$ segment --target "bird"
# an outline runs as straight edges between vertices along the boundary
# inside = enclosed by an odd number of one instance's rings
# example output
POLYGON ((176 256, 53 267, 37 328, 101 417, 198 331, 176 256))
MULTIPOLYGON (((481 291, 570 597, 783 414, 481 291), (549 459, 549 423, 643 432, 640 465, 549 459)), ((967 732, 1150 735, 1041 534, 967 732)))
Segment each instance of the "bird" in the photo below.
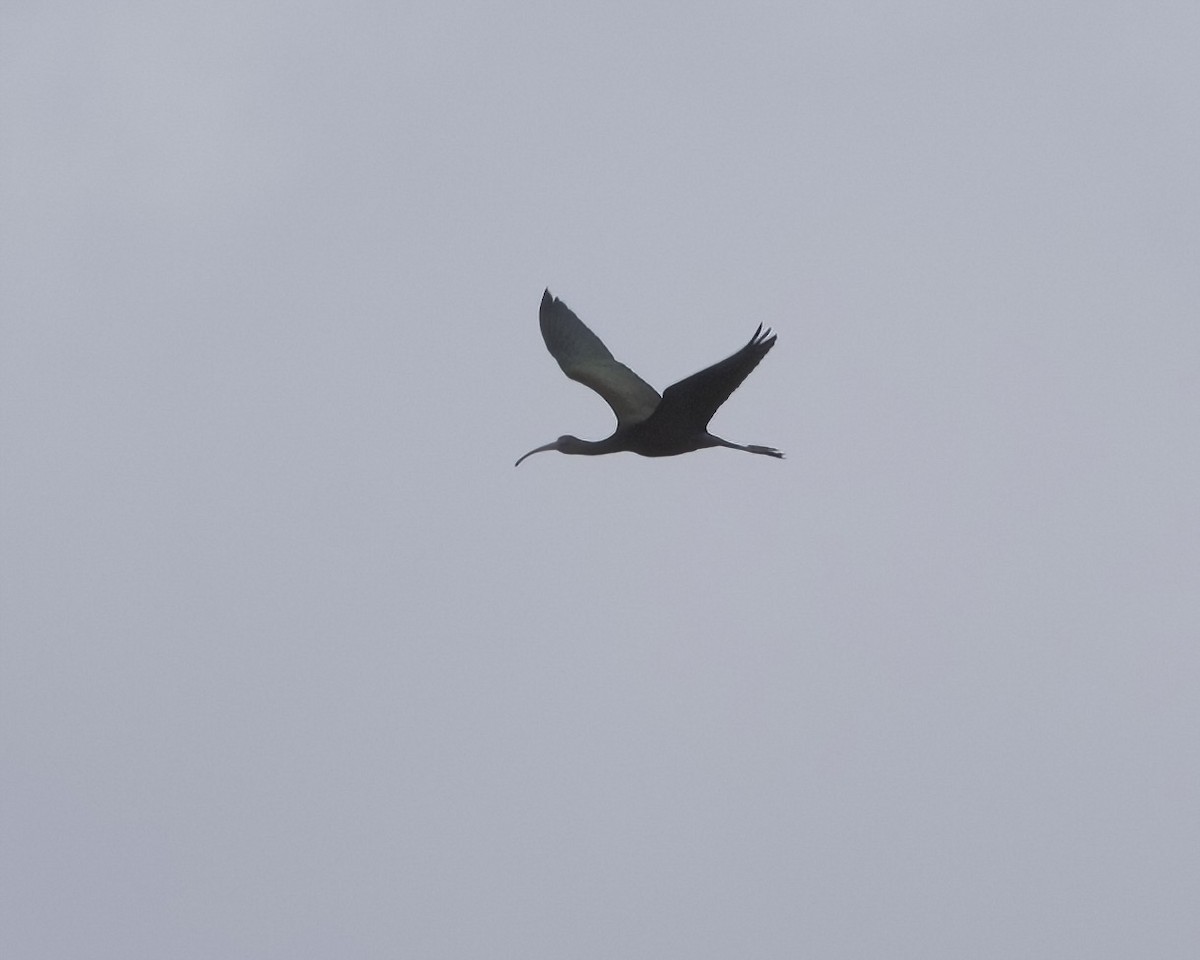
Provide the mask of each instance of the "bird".
POLYGON ((524 454, 515 466, 533 454, 554 450, 564 454, 599 455, 627 451, 648 457, 674 456, 710 447, 723 447, 779 458, 785 454, 769 446, 737 444, 710 434, 707 427, 713 415, 773 347, 777 336, 760 324, 748 343, 729 357, 678 382, 659 393, 631 369, 616 360, 606 346, 565 303, 546 289, 540 305, 539 320, 544 343, 567 377, 593 389, 610 405, 618 421, 614 434, 603 440, 587 441, 568 434, 524 454))

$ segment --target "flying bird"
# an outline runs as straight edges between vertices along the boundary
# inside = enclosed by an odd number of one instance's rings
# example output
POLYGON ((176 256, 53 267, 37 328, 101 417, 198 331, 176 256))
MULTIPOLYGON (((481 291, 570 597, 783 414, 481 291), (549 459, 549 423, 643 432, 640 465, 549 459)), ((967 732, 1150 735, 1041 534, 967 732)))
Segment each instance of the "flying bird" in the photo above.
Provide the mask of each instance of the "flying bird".
POLYGON ((673 456, 705 448, 719 446, 780 458, 784 455, 772 447, 731 443, 708 432, 708 424, 718 409, 772 348, 777 337, 760 325, 748 343, 731 356, 666 388, 662 395, 614 357, 597 336, 561 301, 546 290, 540 306, 540 327, 547 348, 567 376, 593 389, 609 404, 617 418, 616 430, 608 439, 588 442, 567 434, 526 454, 515 463, 516 467, 531 454, 552 450, 567 454, 597 455, 626 451, 649 457, 673 456))

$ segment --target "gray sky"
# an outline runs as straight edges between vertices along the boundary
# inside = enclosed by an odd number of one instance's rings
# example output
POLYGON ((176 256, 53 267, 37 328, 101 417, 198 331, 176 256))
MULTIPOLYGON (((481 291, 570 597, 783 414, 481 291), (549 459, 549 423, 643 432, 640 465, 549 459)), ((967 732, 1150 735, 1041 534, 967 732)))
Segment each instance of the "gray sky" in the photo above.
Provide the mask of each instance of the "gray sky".
POLYGON ((637 4, 8 3, 0 25, 0 413, 3 436, 0 557, 0 954, 23 958, 1013 958, 1193 958, 1200 942, 1200 386, 1200 8, 1194 3, 637 4), (638 373, 660 388, 733 352, 761 321, 777 329, 779 344, 713 421, 721 436, 785 449, 785 462, 718 449, 666 460, 517 455, 562 433, 604 438, 613 422, 602 400, 563 377, 538 336, 537 305, 548 284, 638 373))

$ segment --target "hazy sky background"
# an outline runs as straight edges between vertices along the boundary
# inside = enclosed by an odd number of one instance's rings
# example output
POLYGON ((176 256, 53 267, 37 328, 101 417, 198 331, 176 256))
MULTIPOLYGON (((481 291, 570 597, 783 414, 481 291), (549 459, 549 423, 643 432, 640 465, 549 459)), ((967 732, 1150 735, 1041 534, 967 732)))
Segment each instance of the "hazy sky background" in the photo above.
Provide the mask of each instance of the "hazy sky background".
POLYGON ((839 958, 1195 958, 1200 941, 1200 82, 1200 5, 1180 3, 262 3, 40 3, 6 3, 0 19, 0 509, 0 953, 11 958, 839 958), (601 399, 563 377, 539 338, 536 307, 547 285, 659 389, 735 351, 763 321, 779 343, 712 423, 723 437, 785 449, 784 462, 717 449, 677 458, 516 456, 563 433, 607 437, 613 420, 601 399))

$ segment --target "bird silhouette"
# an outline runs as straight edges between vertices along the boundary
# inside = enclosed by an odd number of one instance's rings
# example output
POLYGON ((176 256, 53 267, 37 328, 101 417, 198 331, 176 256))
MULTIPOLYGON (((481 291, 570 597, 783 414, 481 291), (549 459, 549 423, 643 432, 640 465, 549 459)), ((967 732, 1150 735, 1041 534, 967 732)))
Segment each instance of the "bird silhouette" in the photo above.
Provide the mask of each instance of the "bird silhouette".
POLYGON ((662 395, 618 360, 565 303, 545 290, 539 316, 542 335, 548 350, 568 377, 593 389, 609 404, 617 418, 616 432, 602 441, 585 441, 568 434, 524 454, 515 465, 535 453, 553 450, 566 454, 597 455, 626 451, 649 457, 673 456, 705 448, 720 446, 782 459, 782 452, 767 446, 737 444, 710 434, 707 428, 712 416, 772 348, 777 338, 760 324, 748 343, 731 356, 668 387, 662 395))

